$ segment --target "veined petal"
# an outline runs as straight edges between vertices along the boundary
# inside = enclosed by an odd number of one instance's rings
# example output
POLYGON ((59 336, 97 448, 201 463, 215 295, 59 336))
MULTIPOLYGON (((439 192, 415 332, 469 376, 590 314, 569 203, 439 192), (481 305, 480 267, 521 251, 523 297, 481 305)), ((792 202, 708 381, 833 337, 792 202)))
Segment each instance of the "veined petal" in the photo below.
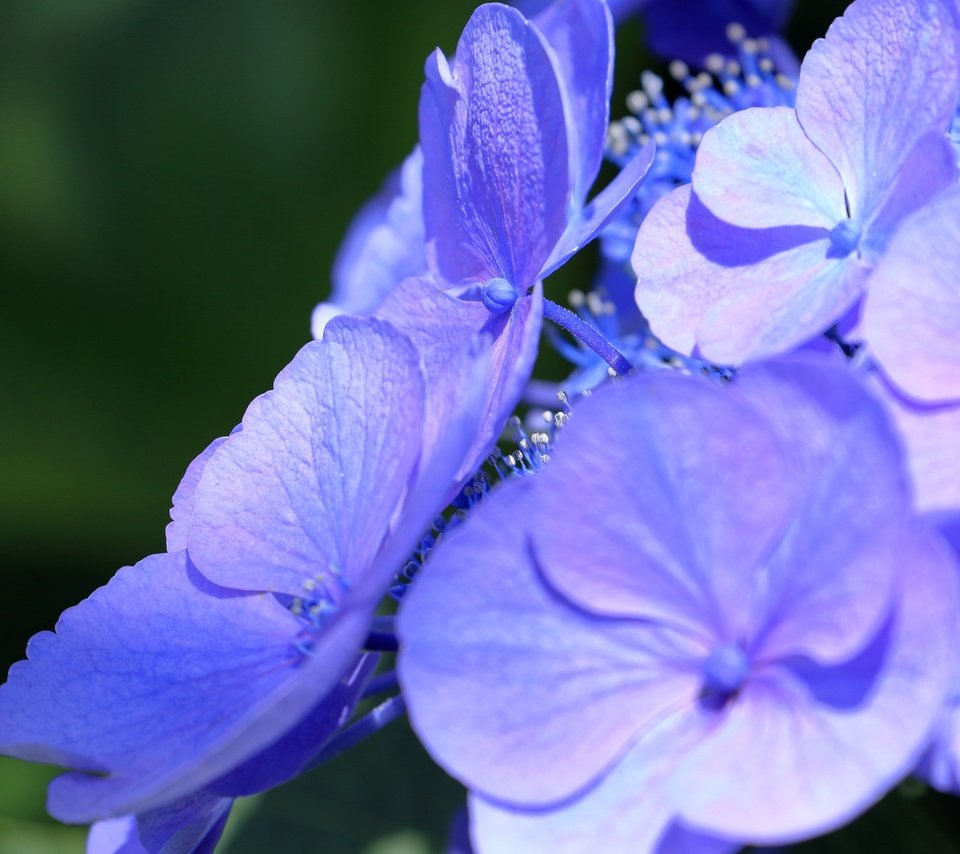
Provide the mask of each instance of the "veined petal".
POLYGON ((160 808, 197 791, 278 740, 300 722, 351 667, 369 622, 368 613, 341 613, 325 631, 312 656, 299 650, 304 626, 270 594, 243 594, 214 587, 190 566, 184 552, 154 556, 118 573, 108 585, 62 616, 55 631, 35 635, 28 647, 28 660, 15 665, 0 692, 0 750, 9 755, 78 769, 51 782, 48 804, 51 814, 63 821, 77 823, 160 808))
POLYGON ((829 230, 847 217, 844 202, 844 188, 836 169, 804 133, 793 109, 786 107, 757 107, 734 113, 706 132, 698 150, 692 182, 697 196, 715 216, 735 226, 754 229, 788 226, 820 227, 829 230))
POLYGON ((903 223, 871 277, 858 334, 864 338, 885 373, 904 394, 922 402, 960 402, 960 231, 960 188, 954 187, 903 223))
MULTIPOLYGON (((715 217, 686 185, 663 197, 647 215, 638 234, 631 262, 637 275, 636 301, 655 333, 665 344, 688 355, 700 341, 700 329, 716 306, 724 307, 726 300, 749 297, 761 304, 758 321, 744 317, 745 324, 716 325, 711 358, 721 362, 737 362, 769 351, 755 342, 756 324, 773 320, 771 314, 782 297, 784 276, 793 284, 796 276, 806 274, 801 265, 811 263, 810 256, 823 258, 827 251, 827 235, 823 229, 796 227, 757 230, 736 228, 715 217)), ((832 309, 813 323, 814 332, 795 328, 791 318, 781 319, 784 342, 771 342, 773 350, 786 348, 827 328, 835 319, 832 309)))
POLYGON ((172 552, 187 548, 187 535, 192 517, 194 494, 204 469, 215 451, 225 442, 227 437, 219 437, 211 442, 189 465, 174 494, 170 511, 171 521, 165 529, 167 551, 172 552))
POLYGON ((322 341, 308 343, 277 378, 274 389, 253 401, 243 418, 243 429, 229 438, 207 464, 194 497, 194 514, 188 538, 192 561, 208 578, 223 586, 248 590, 270 590, 298 596, 321 575, 327 584, 334 576, 353 586, 363 577, 387 533, 419 457, 424 419, 425 391, 419 354, 409 338, 380 320, 343 318, 329 324, 322 341))
POLYGON ((637 736, 670 715, 694 703, 699 686, 696 669, 697 648, 680 636, 626 621, 593 619, 560 598, 541 581, 522 528, 514 522, 529 512, 530 491, 525 481, 514 481, 493 495, 438 549, 404 601, 397 626, 402 643, 398 670, 414 728, 437 761, 476 791, 502 802, 531 806, 555 803, 590 785, 623 754, 637 736))
POLYGON ((702 830, 760 844, 783 844, 817 835, 851 821, 912 770, 926 745, 956 681, 958 571, 945 543, 933 534, 917 532, 914 544, 903 553, 897 609, 872 643, 857 658, 834 668, 821 668, 799 659, 759 673, 754 682, 748 682, 717 730, 704 740, 669 783, 675 806, 685 822, 702 830), (789 781, 789 785, 771 785, 771 780, 789 781))
POLYGON ((868 221, 918 140, 930 131, 946 132, 953 116, 960 87, 960 52, 957 13, 951 0, 913 0, 907 9, 900 0, 856 0, 830 27, 825 38, 817 40, 802 62, 796 101, 797 116, 808 137, 825 153, 841 174, 852 217, 862 223, 868 221))
POLYGON ((554 63, 541 34, 516 10, 493 2, 477 8, 463 32, 452 68, 438 50, 428 60, 420 104, 420 133, 424 159, 424 214, 428 241, 432 243, 441 275, 449 282, 504 277, 521 289, 531 284, 566 225, 571 194, 566 106, 554 63))
POLYGON ((604 0, 555 0, 532 20, 555 53, 570 111, 570 160, 573 173, 573 200, 575 208, 582 206, 600 168, 609 120, 609 104, 613 86, 614 28, 610 9, 604 0))

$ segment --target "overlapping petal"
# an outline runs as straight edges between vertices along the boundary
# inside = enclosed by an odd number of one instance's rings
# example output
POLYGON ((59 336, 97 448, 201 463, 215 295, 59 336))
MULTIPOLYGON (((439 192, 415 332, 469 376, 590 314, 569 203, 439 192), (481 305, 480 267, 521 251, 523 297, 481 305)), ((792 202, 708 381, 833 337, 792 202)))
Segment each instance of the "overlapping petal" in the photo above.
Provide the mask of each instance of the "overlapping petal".
POLYGON ((398 628, 402 643, 399 671, 414 728, 438 761, 476 790, 498 800, 531 805, 554 803, 592 784, 640 734, 694 701, 698 687, 696 673, 682 666, 696 643, 619 620, 597 620, 576 612, 542 585, 522 527, 514 523, 529 512, 529 493, 522 482, 505 489, 446 542, 404 602, 398 628))
POLYGON ((859 330, 885 373, 903 393, 921 402, 960 402, 960 240, 960 188, 954 187, 903 223, 873 275, 864 307, 859 330))
POLYGON ((804 131, 837 168, 845 186, 851 216, 863 223, 870 218, 918 140, 932 130, 946 133, 956 108, 960 63, 957 11, 952 0, 913 0, 906 9, 899 0, 857 0, 832 24, 825 38, 815 42, 802 63, 797 95, 797 114, 804 131))
POLYGON ((0 746, 5 754, 78 768, 52 782, 48 809, 63 821, 80 822, 163 807, 197 791, 272 744, 304 718, 355 664, 356 652, 366 630, 368 615, 344 614, 324 636, 323 655, 304 657, 297 647, 303 625, 270 594, 248 595, 213 587, 190 566, 184 552, 147 558, 135 567, 121 570, 108 585, 62 616, 55 633, 40 633, 28 645, 28 660, 15 665, 0 692, 0 746))
POLYGON ((764 229, 782 226, 804 226, 830 229, 847 217, 844 201, 844 188, 836 169, 804 133, 793 109, 786 107, 757 107, 735 113, 707 131, 698 150, 692 185, 698 197, 717 218, 740 228, 764 229))
POLYGON ((750 682, 721 725, 701 743, 670 782, 675 807, 684 820, 703 830, 756 843, 784 843, 823 833, 850 820, 879 798, 912 769, 928 741, 957 675, 955 651, 959 637, 956 616, 960 603, 957 568, 944 542, 934 535, 916 531, 914 543, 902 551, 897 613, 862 654, 838 667, 820 668, 803 661, 782 665, 750 682))
POLYGON ((272 590, 298 596, 319 574, 328 585, 337 576, 354 585, 369 570, 411 477, 420 452, 426 394, 418 352, 408 337, 380 321, 341 318, 328 325, 323 341, 308 343, 276 379, 274 390, 256 399, 245 414, 241 431, 233 435, 207 463, 196 491, 188 542, 193 561, 208 578, 223 586, 248 590, 272 590))
POLYGON ((542 36, 517 10, 496 3, 479 6, 463 31, 452 67, 438 50, 428 59, 420 106, 420 131, 424 160, 424 214, 427 237, 433 247, 440 273, 448 282, 483 281, 500 275, 520 287, 531 285, 567 223, 568 207, 571 197, 567 109, 551 53, 542 36))

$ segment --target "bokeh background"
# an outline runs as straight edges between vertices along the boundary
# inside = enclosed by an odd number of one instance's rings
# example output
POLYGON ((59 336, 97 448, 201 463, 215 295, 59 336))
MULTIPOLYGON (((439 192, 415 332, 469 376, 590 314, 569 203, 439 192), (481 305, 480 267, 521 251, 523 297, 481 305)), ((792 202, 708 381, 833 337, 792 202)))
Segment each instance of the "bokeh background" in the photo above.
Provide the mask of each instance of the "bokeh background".
MULTIPOLYGON (((424 58, 435 45, 451 52, 472 5, 464 0, 4 0, 0 4, 0 355, 0 666, 5 673, 33 632, 53 627, 58 614, 128 564, 162 549, 169 500, 187 463, 212 437, 226 433, 308 337, 310 309, 327 293, 333 255, 352 215, 416 141, 416 108, 424 58)), ((244 802, 232 821, 223 850, 233 854, 271 850, 414 854, 440 850, 447 823, 464 795, 430 763, 403 724, 397 724, 352 754, 275 793, 244 802)), ((960 851, 952 802, 907 789, 842 836, 818 844, 821 851, 960 851)), ((0 854, 74 854, 83 850, 84 830, 53 825, 43 813, 43 788, 53 771, 0 758, 0 854)), ((659 67, 641 51, 642 26, 634 21, 620 30, 616 115, 642 67, 659 67)), ((845 5, 841 0, 800 0, 789 35, 801 52, 845 5)), ((584 261, 567 278, 585 274, 584 261)))

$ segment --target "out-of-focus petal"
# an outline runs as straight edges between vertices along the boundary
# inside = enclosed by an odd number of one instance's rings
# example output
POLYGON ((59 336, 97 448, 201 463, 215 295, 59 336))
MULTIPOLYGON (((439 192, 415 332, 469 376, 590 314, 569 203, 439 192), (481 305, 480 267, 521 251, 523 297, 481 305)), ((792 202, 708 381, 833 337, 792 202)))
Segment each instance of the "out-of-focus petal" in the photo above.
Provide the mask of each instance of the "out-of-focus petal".
POLYGON ((834 668, 822 668, 800 659, 763 670, 744 688, 721 725, 704 740, 669 783, 678 813, 686 822, 703 830, 756 843, 785 843, 823 833, 846 823, 872 804, 913 768, 925 746, 957 677, 956 650, 960 637, 956 616, 959 604, 957 568, 944 541, 934 535, 917 533, 914 546, 905 552, 897 610, 872 644, 853 660, 834 668))
MULTIPOLYGON (((735 49, 726 35, 726 28, 731 23, 740 23, 749 35, 756 38, 773 34, 784 26, 792 10, 795 0, 650 0, 642 6, 646 34, 651 47, 660 55, 671 59, 678 58, 701 66, 708 55, 714 53, 726 55, 735 54, 735 49)), ((630 5, 630 0, 619 0, 619 5, 630 5)), ((632 5, 639 5, 638 0, 632 0, 632 5)), ((780 67, 785 73, 791 70, 780 67)))
POLYGON ((197 793, 174 803, 153 811, 137 816, 137 832, 142 845, 149 854, 212 854, 223 832, 234 800, 204 793, 197 793))
POLYGON ((738 844, 698 838, 673 824, 675 812, 665 792, 666 781, 687 752, 708 734, 711 722, 692 707, 670 717, 644 736, 598 784, 575 801, 554 810, 526 811, 506 805, 499 806, 475 795, 470 800, 473 837, 480 851, 536 851, 574 854, 595 849, 601 838, 604 854, 633 854, 640 851, 661 854, 717 854, 738 849, 738 844), (671 841, 685 843, 683 848, 660 844, 671 841))
POLYGON ((627 621, 593 619, 571 607, 542 583, 517 518, 529 512, 527 483, 518 481, 504 488, 470 516, 469 524, 450 534, 442 552, 436 553, 404 601, 397 626, 402 642, 399 673, 414 729, 437 760, 472 789, 497 799, 533 806, 553 803, 588 786, 620 757, 638 735, 694 701, 699 687, 696 668, 682 667, 695 643, 627 621))
POLYGON ((960 235, 960 188, 955 187, 903 223, 872 276, 858 332, 863 337, 885 373, 902 392, 919 401, 931 403, 942 401, 960 402, 960 235))
POLYGON ((421 445, 425 392, 419 354, 409 338, 380 320, 341 318, 329 325, 322 341, 308 343, 278 376, 273 390, 254 400, 243 417, 243 429, 231 437, 208 462, 196 491, 189 540, 190 555, 199 570, 217 584, 244 590, 270 590, 298 596, 319 576, 343 578, 348 585, 357 583, 369 567, 384 538, 415 467, 421 445))
POLYGON ((131 815, 96 822, 90 828, 86 843, 86 854, 148 854, 140 842, 137 834, 136 817, 131 815))
POLYGON ((190 566, 184 553, 154 556, 118 573, 108 585, 62 616, 55 631, 35 635, 28 647, 28 660, 15 665, 0 692, 0 748, 5 754, 81 769, 54 779, 49 792, 49 810, 62 821, 81 823, 123 813, 143 813, 189 795, 257 753, 296 725, 340 679, 364 637, 368 614, 341 614, 323 636, 322 654, 304 655, 297 648, 303 625, 270 594, 244 595, 214 587, 190 566))
POLYGON ((862 223, 869 220, 918 140, 930 131, 947 132, 956 107, 960 75, 957 11, 952 0, 914 0, 907 9, 900 0, 856 0, 830 27, 825 38, 817 40, 803 60, 797 92, 797 115, 806 133, 838 169, 843 180, 852 217, 862 223))
POLYGON ((573 199, 576 207, 583 204, 600 168, 609 120, 609 105, 613 82, 614 38, 613 20, 605 0, 554 0, 532 21, 546 38, 557 59, 570 112, 571 141, 570 160, 573 176, 573 199))
POLYGON ((960 455, 957 451, 957 438, 960 434, 960 402, 937 405, 924 405, 905 398, 881 376, 871 375, 869 382, 870 388, 884 406, 895 425, 904 444, 908 467, 913 483, 916 507, 919 513, 942 515, 960 514, 960 455))
POLYGON ((846 218, 843 185, 835 168, 807 137, 798 123, 795 110, 786 107, 757 107, 734 113, 706 132, 698 150, 692 185, 697 196, 715 216, 734 226, 757 229, 785 226, 806 226, 830 229, 846 218))
POLYGON ((519 287, 531 285, 567 223, 570 192, 566 107, 553 61, 542 35, 516 10, 496 3, 478 7, 462 33, 452 68, 438 50, 428 60, 420 104, 420 133, 424 159, 424 215, 428 242, 432 243, 440 272, 448 282, 504 277, 519 287))
POLYGON ((785 534, 801 500, 802 461, 756 412, 719 387, 702 379, 656 372, 599 391, 581 405, 560 438, 557 453, 563 456, 564 467, 549 466, 538 478, 544 484, 532 513, 531 540, 545 578, 577 605, 599 614, 656 620, 683 628, 706 644, 737 639, 744 626, 731 623, 735 615, 723 613, 727 593, 741 594, 755 567, 785 534), (569 524, 569 482, 577 483, 577 525, 569 524))
POLYGON ((322 303, 314 312, 314 338, 321 338, 321 316, 331 320, 334 312, 363 316, 373 312, 397 282, 409 276, 422 275, 427 269, 422 202, 423 156, 418 146, 405 160, 399 170, 389 177, 382 191, 364 206, 352 222, 335 259, 333 271, 333 287, 329 303, 322 303))
POLYGON ((904 553, 902 521, 911 517, 910 492, 897 438, 884 412, 852 372, 828 359, 808 354, 747 367, 735 380, 731 392, 752 407, 800 456, 803 496, 786 537, 765 558, 748 592, 742 591, 740 599, 748 613, 756 656, 765 660, 803 654, 822 663, 841 662, 856 652, 877 630, 887 614, 904 553))

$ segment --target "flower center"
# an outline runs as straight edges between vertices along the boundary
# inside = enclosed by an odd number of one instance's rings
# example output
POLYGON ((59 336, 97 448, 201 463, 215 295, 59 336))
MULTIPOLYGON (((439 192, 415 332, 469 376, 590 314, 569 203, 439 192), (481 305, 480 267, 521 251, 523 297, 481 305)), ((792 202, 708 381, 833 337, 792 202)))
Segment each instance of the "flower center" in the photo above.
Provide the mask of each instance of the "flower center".
POLYGON ((835 226, 829 235, 832 244, 831 257, 844 258, 857 249, 862 233, 860 227, 852 219, 845 219, 835 226))
POLYGON ((705 698, 711 698, 722 704, 741 689, 750 672, 750 662, 744 650, 737 644, 722 644, 714 649, 705 660, 703 664, 703 682, 702 693, 705 698))
POLYGON ((484 306, 493 314, 501 314, 510 310, 520 297, 519 289, 511 282, 505 278, 495 277, 484 283, 481 294, 484 306))

